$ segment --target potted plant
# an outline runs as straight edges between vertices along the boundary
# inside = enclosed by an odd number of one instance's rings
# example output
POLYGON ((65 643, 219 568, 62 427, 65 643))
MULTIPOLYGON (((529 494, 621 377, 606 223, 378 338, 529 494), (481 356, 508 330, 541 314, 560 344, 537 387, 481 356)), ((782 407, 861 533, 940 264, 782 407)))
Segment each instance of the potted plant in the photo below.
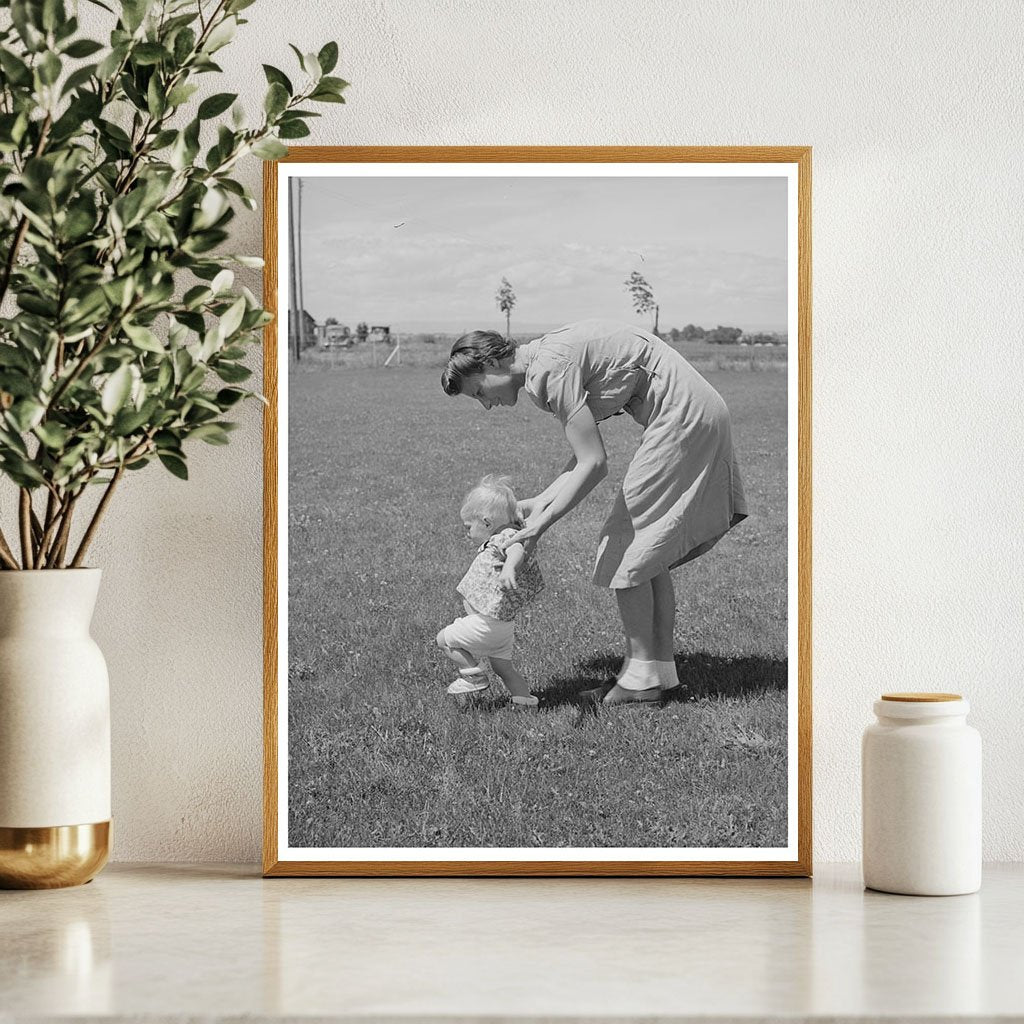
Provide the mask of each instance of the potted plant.
POLYGON ((258 257, 222 254, 237 205, 255 210, 256 201, 232 172, 248 156, 275 160, 288 152, 281 141, 309 135, 310 104, 343 102, 344 81, 331 75, 339 55, 333 41, 314 54, 301 54, 295 83, 278 68, 264 65, 268 85, 259 116, 250 121, 235 94, 200 90, 199 76, 220 72, 214 56, 233 39, 252 0, 126 0, 113 5, 92 1, 112 15, 108 44, 84 37, 62 0, 0 0, 0 476, 12 489, 16 515, 0 526, 0 886, 47 887, 85 882, 101 869, 108 855, 110 811, 108 686, 105 664, 88 631, 101 571, 87 566, 90 546, 124 478, 153 463, 186 480, 189 442, 226 445, 233 427, 229 410, 251 396, 244 357, 270 316, 248 290, 234 285, 232 266, 261 267, 258 257))

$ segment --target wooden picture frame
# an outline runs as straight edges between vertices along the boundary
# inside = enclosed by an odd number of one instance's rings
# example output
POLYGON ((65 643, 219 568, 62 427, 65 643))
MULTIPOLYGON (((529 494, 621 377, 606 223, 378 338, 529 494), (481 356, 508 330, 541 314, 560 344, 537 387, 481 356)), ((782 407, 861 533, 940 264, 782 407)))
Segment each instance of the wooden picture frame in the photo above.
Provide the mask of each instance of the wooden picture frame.
POLYGON ((264 628, 264 805, 263 872, 266 877, 327 876, 810 876, 812 867, 811 838, 811 154, 810 147, 293 147, 283 161, 264 164, 264 305, 276 318, 265 330, 264 363, 264 628), (529 859, 496 851, 479 860, 453 849, 422 853, 389 850, 387 856, 337 856, 329 850, 322 857, 294 851, 286 843, 287 793, 283 788, 289 750, 279 716, 288 690, 278 662, 285 639, 278 628, 288 611, 278 594, 284 575, 281 559, 285 525, 280 519, 279 489, 289 483, 279 478, 279 422, 281 367, 288 362, 280 341, 286 318, 288 289, 281 275, 284 205, 279 198, 284 177, 300 172, 293 164, 315 169, 334 164, 339 173, 397 167, 415 180, 418 168, 431 168, 433 173, 473 172, 483 164, 503 165, 511 177, 520 165, 542 165, 566 172, 565 164, 578 165, 581 174, 628 164, 638 173, 671 174, 686 168, 713 177, 731 167, 749 167, 751 173, 788 175, 788 361, 796 354, 796 372, 788 362, 789 552, 796 551, 796 565, 788 558, 788 615, 797 614, 797 626, 788 625, 787 837, 785 856, 665 856, 629 856, 566 855, 560 847, 536 851, 529 859), (797 459, 793 468, 794 428, 797 459), (794 635, 797 661, 792 664, 794 635))

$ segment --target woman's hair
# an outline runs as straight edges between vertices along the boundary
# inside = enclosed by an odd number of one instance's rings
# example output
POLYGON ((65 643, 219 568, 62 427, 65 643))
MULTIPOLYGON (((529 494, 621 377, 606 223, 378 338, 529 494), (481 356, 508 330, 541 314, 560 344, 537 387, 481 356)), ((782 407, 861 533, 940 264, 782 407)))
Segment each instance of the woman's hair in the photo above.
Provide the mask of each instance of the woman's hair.
POLYGON ((466 496, 460 511, 461 518, 465 520, 471 518, 488 519, 492 522, 514 522, 516 515, 516 498, 511 486, 511 478, 489 475, 483 477, 479 482, 466 496))
POLYGON ((498 360, 513 355, 515 351, 515 345, 496 331, 473 331, 459 337, 453 345, 446 365, 441 376, 442 389, 450 396, 460 395, 465 377, 483 371, 486 363, 492 360, 498 360))

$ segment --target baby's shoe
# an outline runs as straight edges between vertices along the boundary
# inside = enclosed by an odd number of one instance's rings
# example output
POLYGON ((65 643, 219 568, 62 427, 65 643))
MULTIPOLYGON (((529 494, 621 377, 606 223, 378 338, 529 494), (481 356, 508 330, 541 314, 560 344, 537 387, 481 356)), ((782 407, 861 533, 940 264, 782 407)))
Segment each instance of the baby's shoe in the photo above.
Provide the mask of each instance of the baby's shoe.
POLYGON ((512 704, 516 706, 535 707, 539 706, 539 701, 537 697, 532 695, 521 696, 515 695, 511 697, 512 704))
POLYGON ((490 684, 487 676, 487 672, 483 661, 476 666, 459 670, 459 677, 448 686, 446 692, 451 695, 459 695, 477 692, 487 689, 490 684))

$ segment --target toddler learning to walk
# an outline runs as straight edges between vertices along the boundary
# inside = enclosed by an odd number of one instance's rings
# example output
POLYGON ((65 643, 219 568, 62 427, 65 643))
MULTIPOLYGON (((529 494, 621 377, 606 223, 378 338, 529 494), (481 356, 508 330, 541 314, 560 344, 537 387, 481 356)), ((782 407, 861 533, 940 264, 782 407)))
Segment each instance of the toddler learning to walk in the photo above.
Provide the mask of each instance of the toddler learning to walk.
POLYGON ((460 513, 468 538, 479 546, 477 555, 456 589, 462 596, 466 615, 457 619, 438 633, 436 640, 439 647, 459 668, 459 677, 447 687, 448 694, 467 694, 485 690, 489 686, 486 661, 505 685, 515 705, 536 706, 539 700, 530 693, 528 683, 511 662, 514 637, 514 618, 522 608, 534 601, 545 585, 534 554, 527 557, 522 544, 504 545, 522 526, 516 515, 516 500, 508 478, 487 475, 467 495, 460 513))

